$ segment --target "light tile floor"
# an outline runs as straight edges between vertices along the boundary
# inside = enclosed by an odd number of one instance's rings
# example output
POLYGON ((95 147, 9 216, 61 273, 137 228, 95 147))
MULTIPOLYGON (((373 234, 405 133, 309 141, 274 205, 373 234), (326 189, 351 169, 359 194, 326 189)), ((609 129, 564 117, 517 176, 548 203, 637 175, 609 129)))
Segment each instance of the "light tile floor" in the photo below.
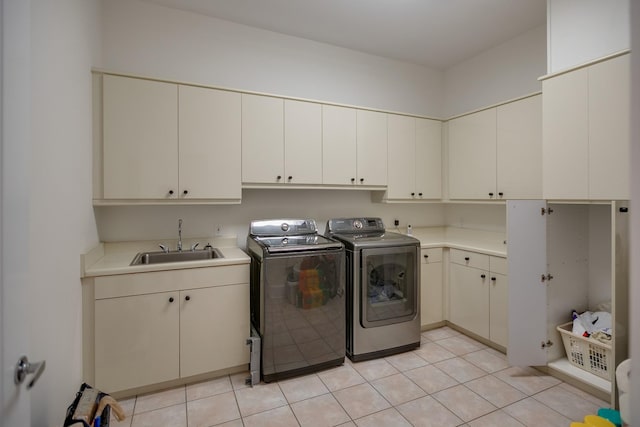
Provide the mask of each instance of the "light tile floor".
POLYGON ((422 333, 422 345, 418 350, 370 361, 353 363, 347 359, 343 366, 293 379, 248 388, 244 383, 247 373, 228 376, 205 382, 120 401, 128 416, 124 422, 110 421, 113 427, 199 427, 222 426, 228 427, 349 426, 467 426, 472 427, 497 426, 568 427, 572 421, 581 421, 585 415, 595 414, 600 407, 608 407, 607 403, 556 379, 531 368, 510 367, 504 355, 447 327, 422 333))

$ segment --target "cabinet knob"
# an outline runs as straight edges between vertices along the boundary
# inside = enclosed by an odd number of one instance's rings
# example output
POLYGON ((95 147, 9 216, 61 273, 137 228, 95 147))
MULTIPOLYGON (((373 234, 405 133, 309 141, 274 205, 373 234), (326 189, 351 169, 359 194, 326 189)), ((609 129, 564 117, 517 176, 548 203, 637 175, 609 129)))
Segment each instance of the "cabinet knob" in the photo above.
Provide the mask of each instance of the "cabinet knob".
POLYGON ((282 176, 281 178, 281 175, 279 175, 275 178, 278 180, 281 180, 282 176))
POLYGON ((491 277, 491 280, 495 282, 497 280, 496 277, 491 277))
POLYGON ((421 198, 423 194, 424 193, 420 192, 418 194, 421 198))
POLYGON ((175 194, 174 193, 174 190, 169 190, 168 194, 171 195, 175 194))
POLYGON ((292 176, 288 176, 288 180, 291 181, 293 177, 292 176))
POLYGON ((364 178, 360 178, 360 182, 363 183, 364 182, 364 178))
POLYGON ((465 257, 465 259, 464 257, 465 261, 469 261, 470 259, 470 257, 465 257))
POLYGON ((184 190, 183 193, 183 195, 187 195, 188 194, 188 190, 184 190))
POLYGON ((494 193, 492 192, 490 192, 488 193, 490 197, 493 197, 494 195, 494 193))
POLYGON ((354 183, 355 182, 355 178, 351 178, 351 182, 354 183))
POLYGON ((425 260, 426 259, 430 256, 426 254, 424 256, 425 260))
POLYGON ((486 277, 486 275, 485 274, 481 274, 480 278, 481 277, 483 279, 487 278, 486 277))
POLYGON ((174 298, 172 297, 169 298, 169 303, 170 303, 174 302, 174 298))
POLYGON ((185 300, 187 301, 191 301, 189 300, 191 299, 189 295, 187 295, 186 297, 185 295, 185 300))
POLYGON ((503 192, 499 192, 498 194, 501 198, 504 194, 503 192))
POLYGON ((412 197, 416 195, 415 194, 413 191, 411 194, 412 197))

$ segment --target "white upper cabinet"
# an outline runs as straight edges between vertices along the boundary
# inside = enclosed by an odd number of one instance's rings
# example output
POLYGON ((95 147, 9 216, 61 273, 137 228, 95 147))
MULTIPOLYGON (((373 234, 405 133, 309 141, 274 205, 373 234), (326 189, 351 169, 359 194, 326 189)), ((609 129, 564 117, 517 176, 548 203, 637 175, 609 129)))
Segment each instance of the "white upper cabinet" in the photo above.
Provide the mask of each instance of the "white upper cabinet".
POLYGON ((178 85, 153 81, 106 75, 103 80, 103 199, 161 199, 178 198, 178 85))
POLYGON ((612 59, 543 80, 543 195, 545 199, 566 200, 576 199, 604 200, 629 199, 629 167, 628 162, 630 138, 629 133, 630 120, 629 99, 630 84, 629 55, 624 55, 612 59))
POLYGON ((415 119, 411 117, 392 114, 388 114, 388 180, 387 199, 411 199, 416 197, 416 165, 415 161, 416 133, 415 119))
POLYGON ((258 95, 242 94, 242 183, 247 184, 318 184, 322 183, 322 113, 320 104, 258 95))
POLYGON ((357 110, 357 184, 365 186, 387 186, 387 114, 385 113, 363 110, 357 110))
POLYGON ((239 93, 179 85, 179 197, 185 199, 241 199, 241 194, 241 113, 241 102, 239 93))
POLYGON ((498 198, 509 199, 538 199, 542 197, 542 95, 537 95, 519 101, 506 104, 497 107, 497 189, 498 198))
POLYGON ((531 199, 540 198, 542 193, 542 113, 541 96, 537 95, 457 118, 449 121, 449 199, 499 199, 531 199))
POLYGON ((326 185, 354 185, 357 180, 356 164, 357 160, 356 139, 356 110, 351 108, 327 105, 322 105, 322 164, 323 176, 322 183, 326 185))
POLYGON ((449 171, 449 199, 491 199, 496 197, 496 109, 492 108, 457 118, 449 121, 449 137, 448 141, 449 155, 448 163, 449 171))
POLYGON ((242 94, 242 183, 284 183, 284 99, 265 96, 242 94))
POLYGON ((630 71, 629 54, 608 61, 593 65, 589 69, 589 193, 590 199, 602 199, 617 200, 630 198, 630 176, 629 172, 630 128, 630 71))
POLYGON ((557 77, 543 81, 543 186, 544 198, 551 199, 588 199, 588 74, 586 69, 581 69, 574 72, 561 75, 557 77))
POLYGON ((284 100, 284 172, 286 183, 301 184, 320 184, 322 180, 322 113, 321 104, 291 100, 284 100))
POLYGON ((149 201, 184 200, 237 201, 241 198, 240 175, 240 97, 238 93, 119 76, 103 75, 103 200, 149 201))
POLYGON ((388 188, 386 198, 390 200, 408 200, 437 199, 441 198, 441 122, 432 120, 389 114, 388 119, 388 188))

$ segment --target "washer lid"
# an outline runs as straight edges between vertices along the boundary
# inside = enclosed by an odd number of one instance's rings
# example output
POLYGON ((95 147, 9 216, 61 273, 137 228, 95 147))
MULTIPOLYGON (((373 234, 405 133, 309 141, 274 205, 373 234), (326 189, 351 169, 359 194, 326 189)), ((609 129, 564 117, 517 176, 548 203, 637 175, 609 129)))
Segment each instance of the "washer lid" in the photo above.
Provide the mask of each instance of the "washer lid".
POLYGON ((259 245, 264 247, 269 253, 290 252, 317 250, 335 249, 339 249, 343 248, 342 243, 316 234, 311 235, 283 236, 260 237, 256 236, 252 237, 259 245))
POLYGON ((346 247, 353 248, 378 247, 404 246, 407 245, 420 245, 420 241, 414 237, 394 232, 373 232, 369 233, 349 233, 343 234, 335 233, 329 234, 329 236, 344 243, 346 247))
POLYGON ((315 220, 311 219, 274 219, 270 220, 253 220, 250 225, 249 235, 254 236, 281 236, 302 235, 309 234, 313 235, 317 234, 317 226, 315 220))
POLYGON ((375 233, 382 234, 385 230, 383 222, 380 218, 370 217, 358 217, 356 218, 342 218, 330 219, 327 223, 327 228, 326 226, 327 233, 336 234, 364 234, 375 233))

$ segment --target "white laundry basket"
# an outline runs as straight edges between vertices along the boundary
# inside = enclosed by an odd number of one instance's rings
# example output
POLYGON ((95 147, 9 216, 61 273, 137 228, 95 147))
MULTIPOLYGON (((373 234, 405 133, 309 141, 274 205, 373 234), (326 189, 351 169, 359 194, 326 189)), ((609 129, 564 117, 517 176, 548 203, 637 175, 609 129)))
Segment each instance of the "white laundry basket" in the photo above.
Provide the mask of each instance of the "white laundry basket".
POLYGON ((572 330, 573 322, 569 322, 558 326, 556 329, 560 332, 569 362, 573 365, 607 380, 611 380, 611 374, 613 369, 612 350, 611 346, 591 338, 587 338, 573 334, 572 330))

